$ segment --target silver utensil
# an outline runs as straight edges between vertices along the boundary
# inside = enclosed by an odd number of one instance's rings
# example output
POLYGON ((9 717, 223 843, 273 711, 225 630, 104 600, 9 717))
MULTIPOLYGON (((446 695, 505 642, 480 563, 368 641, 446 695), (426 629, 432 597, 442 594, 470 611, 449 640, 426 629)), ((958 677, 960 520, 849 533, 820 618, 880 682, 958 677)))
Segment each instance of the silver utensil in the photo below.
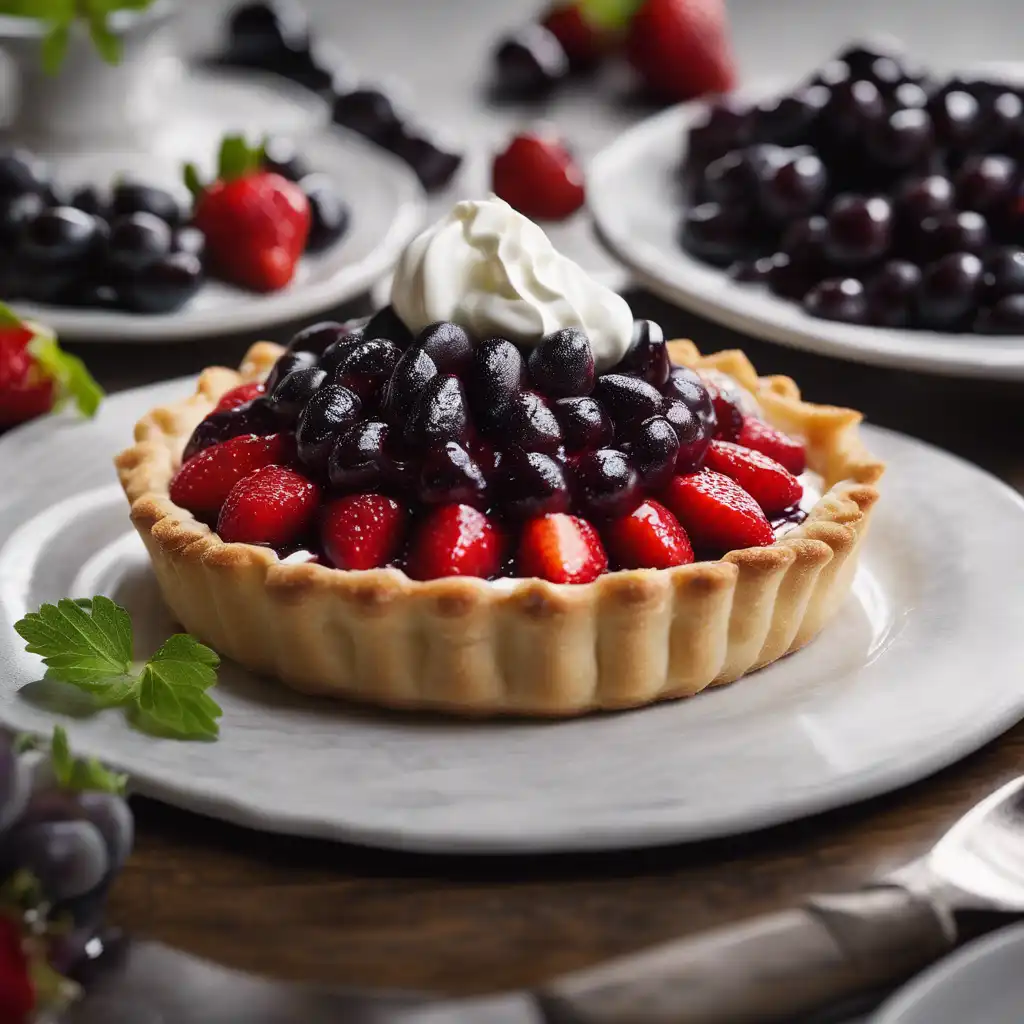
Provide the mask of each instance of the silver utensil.
POLYGON ((469 1000, 445 1000, 412 993, 364 992, 280 983, 232 972, 152 942, 130 943, 68 1018, 70 1024, 319 1024, 343 1021, 347 1024, 741 1024, 784 1021, 871 989, 891 987, 953 948, 958 938, 957 912, 968 910, 994 911, 991 927, 1024 910, 1024 780, 1024 776, 1001 788, 965 815, 925 856, 859 890, 845 894, 812 896, 796 909, 765 916, 655 948, 553 981, 537 990, 469 1000))

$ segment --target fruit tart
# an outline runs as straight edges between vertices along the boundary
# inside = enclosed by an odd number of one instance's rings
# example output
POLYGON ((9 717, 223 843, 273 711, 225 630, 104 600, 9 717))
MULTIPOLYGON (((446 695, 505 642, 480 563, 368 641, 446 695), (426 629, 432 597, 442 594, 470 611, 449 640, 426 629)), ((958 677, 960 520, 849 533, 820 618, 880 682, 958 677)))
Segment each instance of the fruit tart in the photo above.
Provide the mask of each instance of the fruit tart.
POLYGON ((183 626, 226 656, 299 690, 388 706, 480 715, 564 716, 682 697, 738 678, 803 646, 838 612, 850 585, 884 468, 860 442, 857 411, 808 404, 788 377, 759 377, 741 351, 702 355, 690 341, 666 342, 656 323, 634 320, 627 304, 553 249, 543 231, 498 199, 462 203, 412 243, 397 267, 391 305, 364 322, 318 324, 301 331, 286 348, 259 342, 236 371, 208 368, 191 398, 151 411, 136 427, 136 443, 117 458, 119 474, 166 600, 183 626))

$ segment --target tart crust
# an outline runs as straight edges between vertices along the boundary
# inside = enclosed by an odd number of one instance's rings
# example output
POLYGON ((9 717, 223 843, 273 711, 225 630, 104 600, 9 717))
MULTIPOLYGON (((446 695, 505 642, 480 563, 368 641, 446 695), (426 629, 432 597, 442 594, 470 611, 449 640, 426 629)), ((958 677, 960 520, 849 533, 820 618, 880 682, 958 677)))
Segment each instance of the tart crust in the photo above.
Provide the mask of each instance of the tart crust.
POLYGON ((350 573, 315 564, 285 564, 269 549, 221 541, 214 531, 169 500, 169 486, 191 432, 229 388, 265 377, 283 349, 265 341, 252 346, 238 371, 207 368, 193 397, 149 412, 135 427, 135 444, 115 459, 135 527, 146 545, 165 600, 185 628, 224 655, 299 691, 406 709, 432 709, 465 715, 572 716, 596 710, 629 708, 686 696, 736 679, 806 645, 833 616, 849 590, 884 468, 861 444, 857 411, 806 403, 789 377, 760 377, 740 350, 702 356, 690 341, 674 341, 669 348, 674 362, 698 369, 713 368, 727 373, 755 395, 768 422, 806 441, 809 468, 822 477, 824 493, 804 522, 769 547, 733 551, 722 558, 669 569, 617 571, 586 585, 559 585, 532 578, 494 582, 459 577, 420 582, 393 568, 350 573))

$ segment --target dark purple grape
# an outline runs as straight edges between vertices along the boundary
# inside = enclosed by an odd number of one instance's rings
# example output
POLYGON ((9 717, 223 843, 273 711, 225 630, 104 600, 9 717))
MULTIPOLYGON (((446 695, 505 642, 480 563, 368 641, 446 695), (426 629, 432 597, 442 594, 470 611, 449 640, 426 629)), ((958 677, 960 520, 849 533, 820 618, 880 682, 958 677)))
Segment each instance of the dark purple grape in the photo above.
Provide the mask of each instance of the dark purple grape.
POLYGON ((979 254, 985 250, 989 243, 989 232, 987 222, 981 214, 971 211, 949 212, 922 220, 916 242, 916 250, 922 262, 934 260, 943 255, 953 252, 968 252, 979 254))
POLYGON ((872 125, 882 120, 885 115, 885 104, 876 85, 868 80, 854 80, 840 83, 832 87, 830 97, 823 115, 824 122, 830 135, 840 142, 848 142, 863 135, 872 125))
POLYGON ((853 267, 870 263, 885 255, 891 245, 892 225, 892 209, 887 199, 876 196, 841 195, 834 200, 828 212, 828 233, 826 239, 826 252, 830 260, 838 266, 853 267))
POLYGON ((179 227, 186 219, 183 207, 176 196, 166 190, 133 182, 122 182, 114 186, 111 199, 111 217, 125 216, 137 213, 148 213, 164 221, 172 227, 179 227))
POLYGON ((533 391, 522 391, 514 396, 505 409, 500 430, 501 437, 509 444, 516 445, 527 451, 555 452, 562 444, 563 440, 561 428, 555 415, 542 396, 533 391))
POLYGON ((425 129, 403 122, 388 136, 387 143, 389 149, 412 169, 427 192, 436 192, 448 186, 462 165, 464 157, 451 146, 439 144, 425 129))
POLYGON ((730 97, 724 97, 707 106, 690 125, 688 136, 688 155, 698 163, 706 163, 730 151, 747 145, 752 139, 753 117, 749 107, 730 97))
POLYGON ((1018 180, 1018 166, 1010 157, 998 155, 973 155, 967 157, 957 173, 955 182, 959 207, 963 210, 971 210, 986 214, 1005 204, 1012 195, 1018 180))
POLYGON ((196 295, 202 286, 204 279, 202 262, 190 253, 176 252, 158 258, 146 264, 119 284, 118 294, 125 307, 135 312, 146 314, 166 314, 179 309, 196 295))
POLYGON ((340 434, 357 421, 361 413, 361 402, 356 394, 343 386, 327 384, 322 386, 308 401, 299 419, 296 434, 299 459, 310 470, 318 474, 326 468, 327 460, 340 434))
POLYGON ((387 479, 392 461, 387 453, 389 426, 379 421, 365 420, 356 423, 341 434, 329 457, 328 472, 330 482, 333 487, 348 491, 372 491, 380 487, 387 479))
POLYGON ((1007 91, 996 96, 983 112, 983 118, 981 130, 981 144, 989 151, 999 153, 1005 152, 1018 157, 1024 156, 1021 150, 1021 143, 1024 139, 1024 102, 1020 96, 1013 92, 1007 91))
POLYGON ((638 376, 659 390, 667 384, 671 369, 671 363, 663 331, 657 323, 649 320, 636 320, 634 326, 630 347, 616 369, 625 373, 638 376))
MULTIPOLYGON (((659 489, 667 483, 674 473, 679 454, 680 442, 674 427, 664 416, 656 416, 644 421, 635 433, 630 454, 639 476, 642 486, 650 490, 659 489)), ((696 417, 680 402, 672 403, 686 410, 687 416, 697 425, 696 417)))
POLYGON ((18 825, 5 837, 4 858, 17 869, 28 871, 39 884, 46 898, 54 902, 72 899, 81 896, 100 885, 111 866, 103 836, 95 825, 85 820, 64 820, 18 825))
POLYGON ((822 86, 831 90, 841 85, 849 83, 854 76, 850 65, 841 59, 833 59, 820 67, 812 76, 809 85, 814 86, 822 86))
POLYGON ((384 144, 392 133, 400 127, 400 118, 389 98, 378 90, 370 88, 360 88, 337 97, 333 110, 333 118, 334 122, 350 129, 377 143, 384 144))
POLYGON ((370 339, 363 336, 341 359, 332 375, 332 382, 348 388, 359 396, 364 405, 374 403, 392 375, 402 354, 397 345, 386 339, 370 339))
POLYGON ((275 414, 284 426, 289 427, 294 425, 311 397, 327 379, 326 373, 318 367, 312 366, 302 369, 296 369, 280 380, 270 397, 275 414))
POLYGON ((982 286, 984 267, 978 256, 967 252, 954 252, 945 255, 925 268, 918 294, 918 313, 923 325, 939 331, 953 331, 967 329, 976 309, 982 286))
POLYGON ((867 304, 863 285, 859 280, 852 278, 832 278, 821 282, 809 291, 803 299, 803 307, 810 314, 820 318, 856 324, 867 323, 867 304))
POLYGON ((718 425, 713 402, 710 393, 697 373, 687 367, 673 366, 669 382, 664 391, 666 400, 679 399, 695 414, 709 437, 717 432, 718 425))
POLYGON ((1024 335, 1024 293, 1004 296, 993 307, 981 310, 974 323, 974 331, 985 334, 1008 335, 1024 335))
POLYGON ((493 53, 495 84, 501 93, 510 96, 528 97, 542 94, 567 77, 570 71, 569 62, 564 49, 555 35, 542 25, 529 24, 500 40, 493 53))
POLYGON ((270 172, 275 173, 292 182, 299 182, 313 171, 307 159, 301 153, 293 140, 282 136, 273 136, 264 141, 263 167, 270 172))
POLYGON ((233 9, 227 25, 229 61, 269 70, 278 70, 282 55, 300 53, 309 47, 309 26, 308 17, 298 0, 274 0, 274 2, 253 2, 240 5, 233 9))
POLYGON ((481 469, 461 445, 452 440, 427 451, 421 468, 417 493, 418 500, 426 505, 449 504, 465 504, 483 508, 486 504, 487 483, 481 469))
POLYGON ((200 451, 243 434, 269 435, 279 428, 270 401, 263 396, 234 409, 213 413, 197 425, 183 452, 184 462, 200 451))
POLYGON ((919 266, 904 260, 891 260, 881 267, 865 284, 868 321, 873 324, 891 327, 910 327, 915 307, 917 294, 922 275, 919 266))
POLYGON ((314 253, 322 252, 339 242, 347 233, 350 222, 351 213, 348 203, 341 197, 333 180, 326 174, 310 174, 302 178, 299 184, 308 201, 310 212, 310 228, 307 243, 307 252, 314 253))
POLYGON ((385 417, 392 425, 404 425, 411 415, 417 401, 429 382, 438 375, 438 369, 433 360, 421 349, 413 347, 406 350, 398 362, 390 380, 386 386, 382 405, 385 417))
POLYGON ((363 336, 370 339, 379 338, 385 338, 393 342, 401 348, 406 349, 413 341, 413 335, 398 316, 391 304, 384 307, 371 317, 363 329, 363 336))
POLYGON ((317 365, 316 355, 304 349, 293 350, 289 349, 279 358, 270 372, 265 382, 267 394, 273 394, 280 382, 295 370, 306 369, 317 365))
POLYGON ((769 217, 776 221, 782 222, 809 215, 819 208, 825 198, 828 186, 827 173, 824 165, 817 155, 811 153, 798 156, 780 165, 772 165, 768 170, 759 190, 760 206, 769 217))
POLYGON ((467 391, 472 410, 478 422, 493 430, 500 422, 510 401, 527 383, 526 367, 520 350, 511 342, 503 338, 493 337, 485 340, 477 347, 466 379, 467 391))
POLYGON ((202 260, 205 256, 206 250, 206 237, 200 229, 190 226, 185 226, 173 232, 172 241, 172 251, 187 253, 202 260))
POLYGON ((439 374, 429 380, 417 399, 405 428, 405 442, 412 447, 425 449, 452 441, 464 444, 468 440, 470 421, 465 391, 459 378, 450 374, 439 374))
POLYGON ((706 452, 717 426, 713 408, 709 417, 704 410, 696 411, 685 402, 677 398, 667 398, 663 404, 661 414, 673 428, 678 444, 676 468, 677 472, 686 473, 695 471, 703 462, 706 452))
POLYGON ((459 373, 467 367, 473 356, 473 344, 467 332, 457 324, 446 322, 439 322, 427 326, 417 336, 415 344, 431 358, 442 373, 459 373))
POLYGON ((987 303, 995 303, 1007 295, 1024 293, 1024 249, 1008 246, 993 250, 984 257, 985 268, 982 286, 982 299, 987 303))
POLYGON ((103 838, 111 870, 117 871, 124 865, 132 851, 134 844, 134 821, 131 811, 124 797, 112 793, 96 791, 83 791, 75 794, 75 801, 83 818, 95 826, 103 838))
POLYGON ((892 36, 878 35, 852 43, 841 51, 837 59, 843 61, 850 69, 852 74, 859 76, 870 74, 876 62, 880 59, 888 59, 895 64, 901 62, 903 55, 903 48, 899 41, 892 36))
POLYGON ((98 219, 72 207, 58 207, 45 210, 24 226, 19 238, 19 251, 24 257, 45 268, 74 263, 88 258, 103 240, 103 234, 98 219))
POLYGON ((569 488, 562 465, 549 455, 539 452, 528 452, 514 446, 506 451, 502 457, 497 488, 497 502, 503 512, 512 518, 523 520, 547 514, 568 512, 571 502, 569 488))
POLYGON ((288 345, 289 351, 313 353, 317 357, 322 356, 329 347, 345 338, 350 333, 343 325, 335 321, 325 321, 311 325, 294 335, 288 345))
POLYGON ((771 292, 783 298, 799 301, 817 282, 825 266, 815 266, 812 262, 798 261, 785 252, 778 252, 769 257, 770 263, 765 275, 765 280, 771 292))
POLYGON ((707 199, 733 211, 739 207, 750 208, 757 204, 757 192, 763 181, 770 177, 774 170, 789 161, 788 151, 773 145, 762 144, 731 151, 716 159, 708 165, 703 174, 703 192, 707 199))
POLYGON ((0 240, 13 250, 17 241, 27 225, 36 219, 46 209, 44 199, 38 194, 29 192, 21 195, 0 199, 0 240))
POLYGON ((925 177, 912 179, 906 182, 897 193, 894 202, 894 208, 901 225, 917 226, 923 219, 953 210, 955 202, 955 190, 951 180, 940 175, 930 175, 925 177))
POLYGON ((172 233, 170 227, 163 221, 151 214, 139 213, 117 218, 110 226, 110 234, 106 243, 107 259, 111 266, 118 270, 133 272, 171 251, 172 243, 172 233))
POLYGON ((625 454, 619 450, 605 448, 582 455, 572 468, 572 488, 576 504, 587 518, 597 520, 617 518, 631 513, 641 502, 642 496, 638 475, 625 454))
POLYGON ((554 398, 589 395, 595 386, 595 367, 593 354, 587 334, 579 328, 570 327, 546 335, 530 354, 528 365, 531 382, 546 396, 554 398))
POLYGON ((42 195, 46 193, 51 183, 50 171, 46 163, 27 150, 17 148, 0 150, 0 197, 11 198, 30 193, 42 195))
POLYGON ((723 208, 715 203, 704 203, 686 210, 681 231, 681 245, 699 258, 715 265, 726 265, 745 255, 751 248, 747 230, 747 222, 741 213, 723 208))
POLYGON ((828 221, 824 216, 817 215, 797 220, 790 224, 783 233, 779 250, 786 255, 795 266, 812 269, 816 272, 827 265, 826 242, 828 235, 828 221))
POLYGON ((907 109, 925 109, 928 104, 928 93, 917 83, 907 81, 897 86, 892 95, 892 101, 894 110, 907 109))
POLYGON ((289 79, 309 90, 330 99, 353 86, 354 76, 344 55, 339 49, 326 40, 314 38, 304 47, 282 54, 284 67, 282 71, 289 79))
POLYGON ((598 378, 595 395, 614 421, 617 438, 628 438, 632 431, 645 420, 659 413, 662 402, 662 396, 658 389, 643 380, 620 373, 609 373, 598 378))
POLYGON ((866 151, 870 158, 886 168, 901 170, 920 166, 932 152, 934 141, 931 119, 927 111, 919 108, 898 109, 873 124, 866 135, 866 151))
POLYGON ((900 62, 888 56, 879 56, 866 69, 864 77, 875 84, 882 96, 892 96, 897 88, 905 82, 905 72, 900 62))
POLYGON ((755 260, 739 260, 731 264, 726 270, 727 276, 738 283, 753 284, 766 284, 768 274, 772 266, 771 257, 762 257, 755 260))
POLYGON ((553 411, 562 431, 565 448, 570 452, 598 449, 610 443, 614 436, 614 428, 611 419, 597 400, 591 397, 562 398, 553 403, 553 411))
POLYGON ((971 145, 980 131, 982 119, 979 105, 975 97, 964 91, 955 90, 946 92, 941 92, 932 98, 929 107, 937 140, 945 148, 958 152, 966 151, 971 145))
POLYGON ((822 85, 812 85, 785 95, 762 102, 753 111, 755 135, 759 141, 782 145, 790 145, 805 141, 811 134, 830 97, 829 89, 822 85))

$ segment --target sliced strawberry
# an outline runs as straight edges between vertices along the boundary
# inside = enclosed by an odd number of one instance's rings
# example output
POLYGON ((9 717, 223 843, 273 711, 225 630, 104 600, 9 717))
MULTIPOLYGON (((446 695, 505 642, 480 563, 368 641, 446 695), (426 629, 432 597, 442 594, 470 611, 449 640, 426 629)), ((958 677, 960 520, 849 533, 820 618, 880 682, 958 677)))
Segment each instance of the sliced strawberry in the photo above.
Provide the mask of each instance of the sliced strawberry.
POLYGON ((563 220, 582 207, 586 198, 582 173, 569 151, 555 138, 534 134, 523 134, 514 138, 504 152, 495 157, 492 170, 492 186, 495 194, 527 217, 545 220, 563 220))
POLYGON ((376 494, 361 494, 342 497, 327 504, 323 510, 320 529, 322 545, 330 562, 338 569, 351 570, 366 570, 385 566, 396 558, 404 543, 408 522, 408 511, 392 498, 376 494))
POLYGON ((594 68, 614 47, 614 37, 586 17, 579 2, 560 2, 551 7, 541 19, 541 24, 557 38, 566 54, 573 69, 582 71, 594 68))
POLYGON ((525 524, 520 539, 517 560, 517 574, 523 577, 537 577, 557 583, 578 584, 591 582, 608 570, 608 559, 597 530, 586 520, 563 513, 553 513, 530 520, 525 524))
POLYGON ((608 552, 616 566, 623 569, 646 568, 660 569, 691 563, 695 557, 687 534, 673 514, 659 502, 649 499, 630 514, 608 523, 602 531, 608 552))
POLYGON ((257 470, 234 485, 222 507, 216 530, 224 541, 286 548, 298 541, 314 523, 321 493, 317 485, 293 470, 274 464, 257 470))
POLYGON ((262 382, 250 382, 233 388, 224 394, 213 411, 218 412, 235 409, 264 394, 266 389, 262 382))
POLYGON ((771 525, 757 502, 732 479, 708 468, 697 473, 675 477, 660 497, 683 525, 695 547, 718 552, 773 544, 774 535, 771 525))
POLYGON ((705 456, 705 466, 735 480, 760 506, 768 516, 780 513, 798 503, 803 493, 802 486, 796 477, 775 460, 758 451, 725 441, 713 440, 705 456))
POLYGON ((173 502, 199 516, 217 515, 236 483, 265 466, 290 463, 294 457, 294 440, 290 435, 274 434, 265 437, 250 434, 239 436, 203 450, 184 463, 171 482, 170 497, 173 502))
POLYGON ((724 0, 645 0, 631 21, 626 44, 627 57, 652 92, 665 101, 689 100, 705 94, 727 92, 735 86, 736 76, 724 0))
POLYGON ((806 468, 806 448, 801 442, 785 434, 759 419, 747 416, 744 420, 739 434, 736 440, 740 444, 750 449, 760 452, 774 460, 794 475, 802 474, 806 468))
POLYGON ((722 380, 729 380, 723 375, 714 375, 710 373, 701 372, 699 375, 712 400, 718 425, 716 437, 734 442, 738 437, 743 425, 744 415, 742 409, 742 398, 737 390, 722 380))
POLYGON ((425 580, 449 576, 467 576, 489 578, 498 574, 501 568, 504 545, 501 531, 486 515, 469 505, 452 504, 440 507, 421 522, 413 539, 407 562, 406 573, 414 579, 425 580))

